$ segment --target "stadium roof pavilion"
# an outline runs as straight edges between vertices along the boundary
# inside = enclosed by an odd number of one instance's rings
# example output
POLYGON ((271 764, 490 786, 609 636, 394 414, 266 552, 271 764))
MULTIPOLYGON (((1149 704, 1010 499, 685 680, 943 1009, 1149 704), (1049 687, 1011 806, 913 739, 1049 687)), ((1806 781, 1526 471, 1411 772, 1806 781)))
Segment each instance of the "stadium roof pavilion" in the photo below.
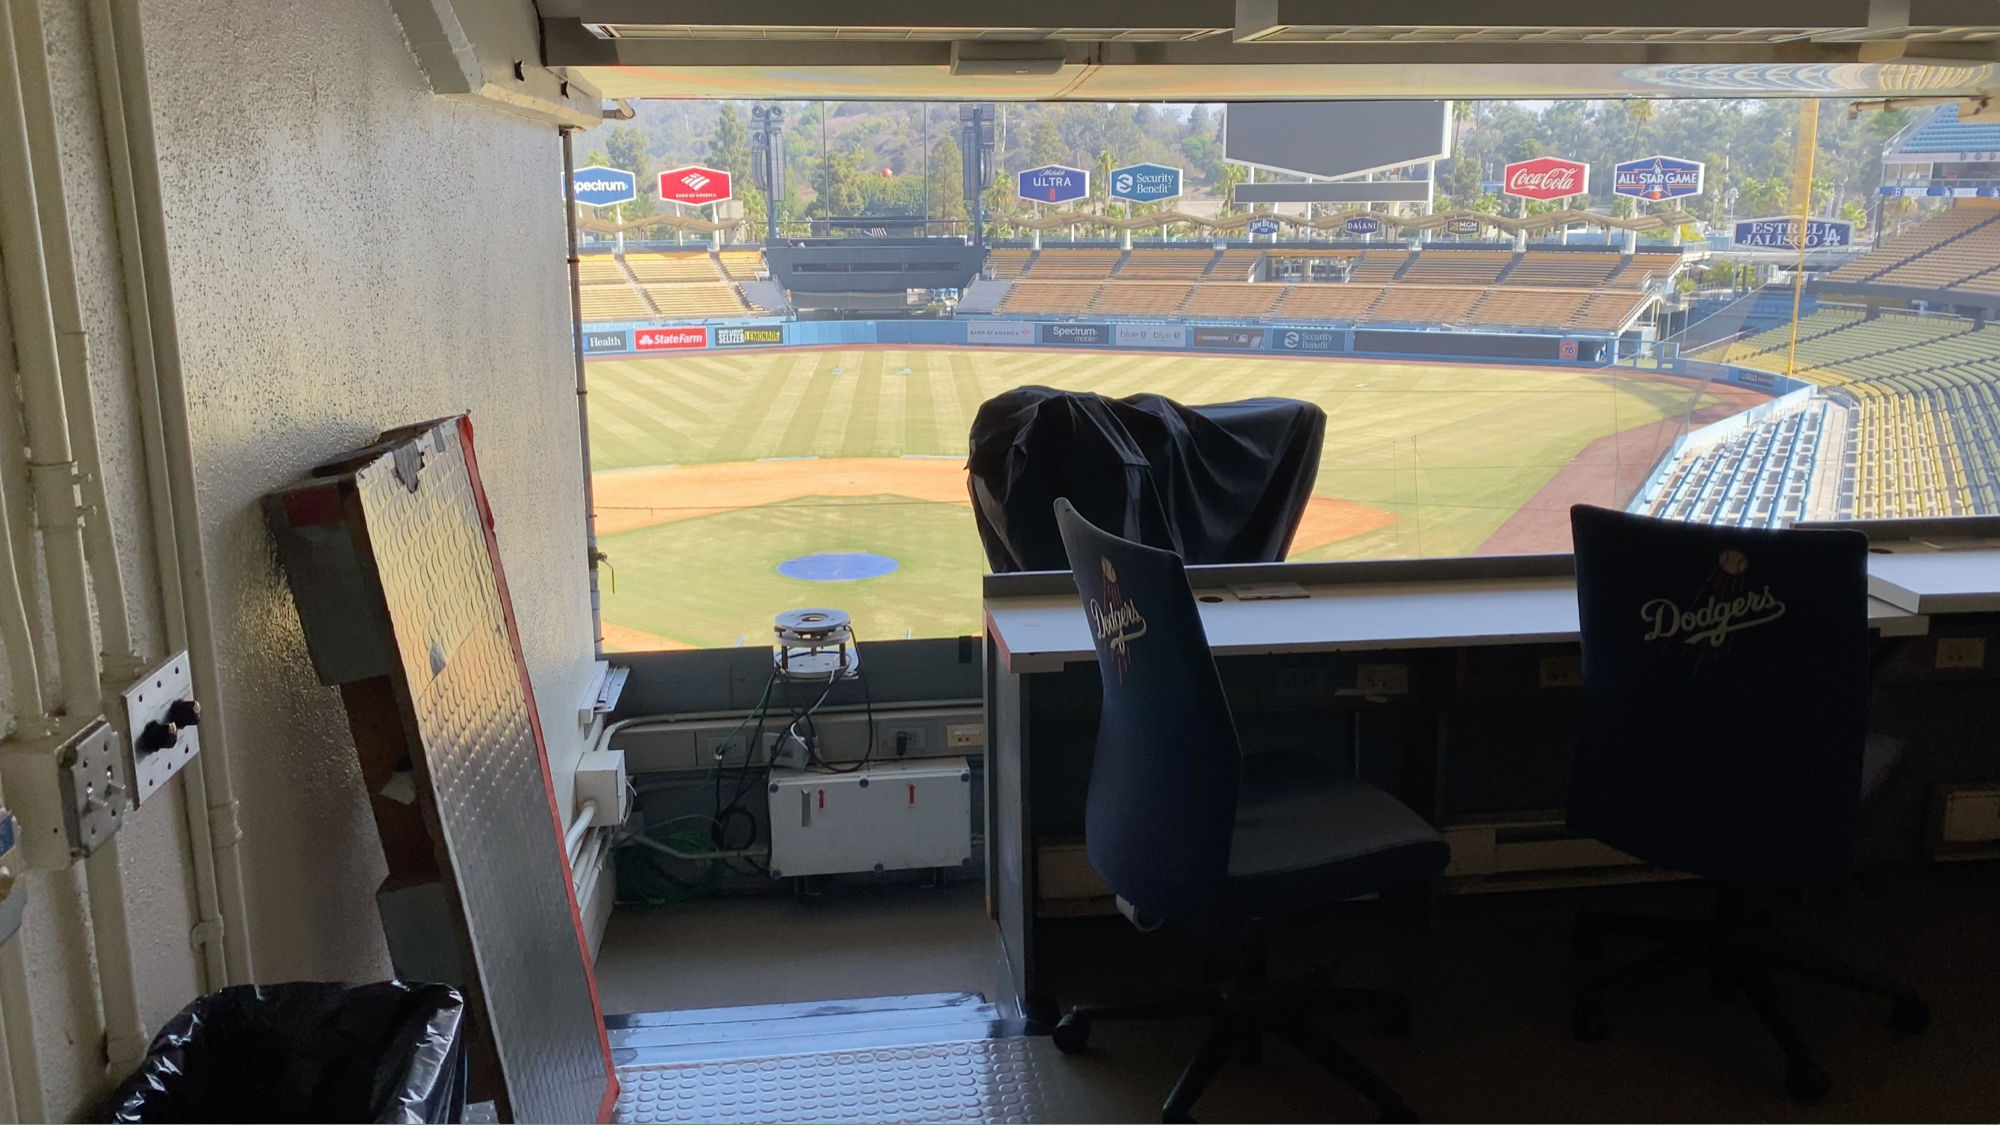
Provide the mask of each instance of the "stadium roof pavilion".
POLYGON ((684 0, 540 0, 545 63, 566 67, 608 97, 1075 100, 1227 100, 1413 97, 1796 97, 1911 98, 1988 95, 2000 89, 2000 4, 1992 0, 1687 0, 1673 5, 1615 6, 1596 0, 1163 0, 1142 6, 1114 0, 1020 0, 1004 5, 943 3, 938 0, 856 0, 809 5, 790 0, 697 4, 684 0))

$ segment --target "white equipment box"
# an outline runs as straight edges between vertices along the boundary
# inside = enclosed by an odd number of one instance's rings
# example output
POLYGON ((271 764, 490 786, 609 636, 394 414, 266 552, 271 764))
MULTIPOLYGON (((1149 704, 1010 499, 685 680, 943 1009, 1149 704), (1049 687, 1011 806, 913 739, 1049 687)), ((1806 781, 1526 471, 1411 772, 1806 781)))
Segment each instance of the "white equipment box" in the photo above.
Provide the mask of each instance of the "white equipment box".
POLYGON ((770 875, 777 877, 922 868, 958 867, 970 862, 970 775, 966 759, 960 757, 877 763, 852 773, 800 770, 773 770, 769 787, 770 875))

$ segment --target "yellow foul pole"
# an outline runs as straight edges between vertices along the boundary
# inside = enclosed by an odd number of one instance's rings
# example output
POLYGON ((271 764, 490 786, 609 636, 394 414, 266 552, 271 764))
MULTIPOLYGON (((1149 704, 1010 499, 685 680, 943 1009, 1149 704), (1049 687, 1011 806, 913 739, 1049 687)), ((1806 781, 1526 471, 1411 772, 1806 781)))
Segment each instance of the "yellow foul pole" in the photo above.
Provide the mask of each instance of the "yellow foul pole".
POLYGON ((1789 343, 1785 371, 1789 376, 1795 371, 1799 315, 1801 306, 1807 244, 1808 221, 1812 213, 1811 193, 1815 158, 1819 103, 1817 99, 1801 99, 1797 150, 1789 214, 1797 220, 1798 259, 1796 263, 1789 343))

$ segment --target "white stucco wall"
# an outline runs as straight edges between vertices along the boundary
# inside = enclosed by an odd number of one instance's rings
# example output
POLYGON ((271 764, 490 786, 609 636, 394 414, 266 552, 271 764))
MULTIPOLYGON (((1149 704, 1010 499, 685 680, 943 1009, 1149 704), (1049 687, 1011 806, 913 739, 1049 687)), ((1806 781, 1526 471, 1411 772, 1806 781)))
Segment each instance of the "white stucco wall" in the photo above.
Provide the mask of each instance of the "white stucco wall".
MULTIPOLYGON (((556 128, 471 99, 431 95, 384 0, 146 0, 142 7, 199 490, 202 542, 223 657, 210 722, 223 724, 240 802, 252 953, 258 979, 379 979, 390 972, 372 896, 384 870, 337 693, 316 683, 258 508, 258 497, 388 427, 469 410, 559 786, 583 748, 573 717, 593 662, 556 128)), ((92 71, 80 0, 44 0, 112 509, 138 641, 149 654, 164 649, 133 412, 125 371, 128 337, 92 71)), ((48 1114, 74 1119, 104 1092, 84 901, 75 869, 32 877, 33 906, 23 937, 48 1114)), ((148 1033, 197 991, 189 846, 179 784, 137 811, 120 835, 148 1033)), ((493 21, 512 32, 534 28, 526 0, 504 0, 517 17, 493 21)))

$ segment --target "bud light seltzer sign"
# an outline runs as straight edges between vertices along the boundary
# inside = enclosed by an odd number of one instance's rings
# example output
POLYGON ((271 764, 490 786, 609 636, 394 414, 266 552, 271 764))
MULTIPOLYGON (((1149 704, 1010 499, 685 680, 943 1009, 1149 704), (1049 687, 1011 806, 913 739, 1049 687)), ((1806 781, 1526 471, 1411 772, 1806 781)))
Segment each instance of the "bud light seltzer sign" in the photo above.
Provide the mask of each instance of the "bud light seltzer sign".
POLYGON ((1539 157, 1506 165, 1502 184, 1505 195, 1542 201, 1556 200, 1588 193, 1588 166, 1582 162, 1556 157, 1539 157))
POLYGON ((1701 162, 1666 156, 1655 155, 1647 158, 1619 163, 1614 166, 1613 194, 1648 200, 1672 199, 1698 195, 1702 192, 1705 165, 1701 162))

